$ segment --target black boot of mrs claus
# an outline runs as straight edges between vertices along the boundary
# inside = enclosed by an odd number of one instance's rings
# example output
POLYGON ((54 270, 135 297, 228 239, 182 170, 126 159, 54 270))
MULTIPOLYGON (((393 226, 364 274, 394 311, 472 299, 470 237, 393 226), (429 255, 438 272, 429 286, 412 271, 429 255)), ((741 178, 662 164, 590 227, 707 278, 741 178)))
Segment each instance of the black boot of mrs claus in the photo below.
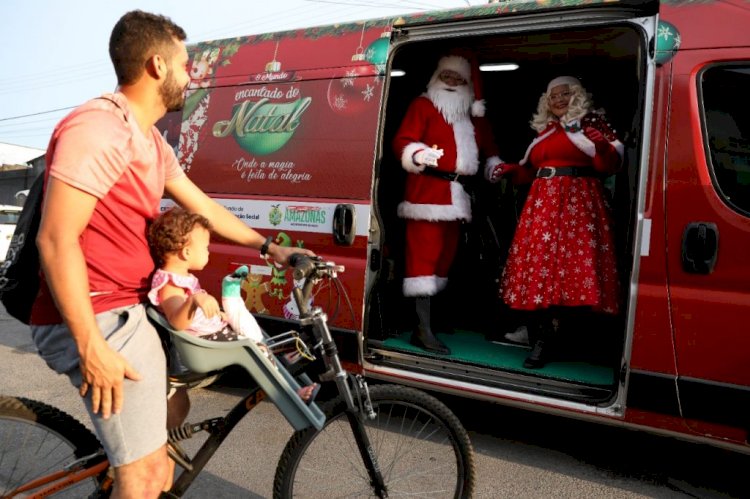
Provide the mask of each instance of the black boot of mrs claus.
POLYGON ((537 369, 543 367, 550 359, 550 345, 552 338, 552 325, 542 324, 537 325, 537 333, 532 336, 532 348, 530 354, 525 360, 523 366, 528 369, 537 369))
POLYGON ((450 355, 451 352, 449 348, 433 334, 430 323, 430 319, 431 297, 418 297, 415 301, 416 310, 419 321, 419 323, 411 336, 410 343, 416 346, 433 353, 444 355, 450 355))

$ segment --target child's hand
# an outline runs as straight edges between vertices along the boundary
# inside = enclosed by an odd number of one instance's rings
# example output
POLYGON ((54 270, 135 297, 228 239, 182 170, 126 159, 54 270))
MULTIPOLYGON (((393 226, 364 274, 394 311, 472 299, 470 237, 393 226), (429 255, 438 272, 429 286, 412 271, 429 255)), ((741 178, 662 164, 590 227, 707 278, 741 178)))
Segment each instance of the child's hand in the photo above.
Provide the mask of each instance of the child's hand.
POLYGON ((208 319, 221 313, 220 305, 214 297, 204 292, 193 294, 192 297, 194 304, 202 310, 204 314, 208 319))

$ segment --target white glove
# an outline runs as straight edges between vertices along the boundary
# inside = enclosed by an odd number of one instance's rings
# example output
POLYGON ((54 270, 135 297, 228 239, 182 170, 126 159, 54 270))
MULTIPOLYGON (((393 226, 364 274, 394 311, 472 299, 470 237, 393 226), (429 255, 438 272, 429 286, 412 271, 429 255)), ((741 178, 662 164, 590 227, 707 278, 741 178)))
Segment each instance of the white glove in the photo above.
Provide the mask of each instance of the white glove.
POLYGON ((416 152, 413 156, 414 163, 419 166, 430 166, 434 167, 437 166, 437 160, 441 158, 444 154, 443 149, 426 148, 416 152))

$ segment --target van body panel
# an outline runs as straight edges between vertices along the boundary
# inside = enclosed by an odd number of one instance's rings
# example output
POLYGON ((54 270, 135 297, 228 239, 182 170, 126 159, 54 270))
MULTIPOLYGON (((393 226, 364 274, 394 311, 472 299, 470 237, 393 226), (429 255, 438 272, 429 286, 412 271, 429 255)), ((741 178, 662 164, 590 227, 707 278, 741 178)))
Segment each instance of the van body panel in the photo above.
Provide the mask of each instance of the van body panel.
MULTIPOLYGON (((667 202, 670 289, 679 375, 750 387, 750 372, 747 368, 750 349, 750 337, 747 324, 738 319, 750 306, 750 266, 747 262, 747 249, 750 245, 750 218, 735 212, 724 203, 714 187, 703 141, 702 118, 703 107, 698 98, 699 73, 707 64, 731 58, 732 50, 694 51, 679 52, 674 60, 673 101, 670 135, 671 139, 668 161, 667 202), (692 222, 708 222, 716 224, 719 236, 716 266, 709 274, 688 273, 684 268, 681 250, 686 226, 692 222)), ((742 53, 735 51, 736 58, 742 53)))
MULTIPOLYGON (((702 93, 703 75, 725 63, 740 62, 746 70, 750 65, 750 57, 745 49, 724 48, 680 51, 674 59, 673 104, 669 138, 680 138, 675 147, 670 146, 667 164, 667 229, 671 311, 674 330, 678 376, 678 386, 683 414, 693 430, 703 433, 716 431, 715 424, 746 428, 750 417, 750 374, 748 367, 750 344, 749 328, 744 317, 750 306, 750 267, 747 263, 747 249, 750 245, 750 216, 738 211, 721 192, 717 179, 717 165, 713 165, 707 140, 706 113, 716 111, 702 93), (691 225, 709 227, 709 235, 716 234, 713 267, 696 272, 685 264, 685 254, 691 225)), ((745 15, 745 26, 750 20, 750 16, 745 15)), ((747 75, 742 87, 747 88, 747 75)))
MULTIPOLYGON (((744 316, 750 307, 750 268, 745 257, 750 241, 750 217, 723 194, 709 148, 701 84, 713 68, 732 63, 750 67, 750 2, 744 0, 708 1, 549 1, 511 1, 494 4, 201 43, 190 48, 192 83, 183 113, 167 115, 160 125, 191 179, 249 225, 282 244, 305 247, 347 268, 339 277, 343 287, 322 289, 313 300, 328 312, 333 332, 354 368, 372 378, 550 413, 666 434, 750 453, 747 441, 750 424, 750 337, 744 316), (508 82, 520 91, 509 103, 501 84, 484 91, 488 104, 495 102, 495 133, 513 125, 516 140, 500 148, 504 160, 519 158, 530 130, 521 131, 538 98, 530 83, 571 66, 593 81, 595 102, 620 119, 627 167, 610 185, 615 203, 622 201, 616 222, 620 224, 626 313, 600 332, 621 341, 606 385, 530 371, 447 359, 383 345, 405 330, 382 318, 402 315, 398 261, 399 245, 388 244, 400 229, 394 213, 403 173, 389 143, 408 102, 422 91, 439 52, 462 43, 490 58, 513 56, 529 65, 504 80, 484 76, 485 81, 508 82), (717 256, 706 274, 686 270, 684 243, 691 223, 700 235, 718 233, 717 256), (406 79, 389 75, 389 69, 406 69, 406 79), (586 71, 601 61, 603 76, 586 71), (349 233, 340 233, 343 212, 349 233), (507 123, 505 109, 515 112, 507 123)), ((290 294, 295 283, 287 271, 259 258, 256 251, 217 240, 212 246, 211 264, 199 275, 207 290, 218 294, 221 277, 239 265, 248 264, 262 289, 260 301, 245 301, 267 329, 293 327, 294 311, 290 294)), ((479 272, 465 280, 476 294, 474 282, 488 277, 479 272)), ((454 305, 449 312, 461 315, 468 311, 454 305)))
MULTIPOLYGON (((189 48, 191 84, 182 113, 171 113, 159 124, 191 180, 251 226, 283 245, 305 247, 333 259, 348 269, 340 276, 347 300, 334 291, 317 295, 320 304, 332 302, 340 313, 329 316, 332 327, 362 331, 363 302, 373 176, 383 85, 382 66, 385 62, 390 33, 387 20, 367 22, 200 43, 189 48), (334 219, 339 205, 349 214, 349 227, 335 227, 334 219)), ((239 265, 249 265, 254 278, 253 299, 247 298, 247 306, 262 319, 267 316, 293 321, 298 315, 290 293, 295 284, 289 272, 259 258, 258 253, 219 241, 212 246, 211 264, 198 275, 208 291, 219 295, 221 278, 239 265)))
MULTIPOLYGON (((674 345, 669 310, 668 284, 666 272, 666 218, 664 208, 664 171, 666 164, 667 134, 671 89, 671 60, 656 70, 655 81, 655 95, 652 116, 651 143, 651 153, 647 179, 644 188, 646 192, 643 218, 650 221, 648 237, 649 243, 647 254, 641 254, 639 260, 638 295, 630 361, 630 369, 676 376, 676 368, 674 356, 674 345)), ((637 388, 629 387, 629 392, 637 388)))
MULTIPOLYGON (((660 18, 678 29, 680 34, 679 49, 683 51, 698 49, 721 48, 737 46, 748 46, 750 39, 747 28, 748 24, 748 4, 747 0, 703 1, 679 0, 668 0, 660 3, 660 18)), ((669 25, 662 25, 662 32, 669 30, 669 25)))

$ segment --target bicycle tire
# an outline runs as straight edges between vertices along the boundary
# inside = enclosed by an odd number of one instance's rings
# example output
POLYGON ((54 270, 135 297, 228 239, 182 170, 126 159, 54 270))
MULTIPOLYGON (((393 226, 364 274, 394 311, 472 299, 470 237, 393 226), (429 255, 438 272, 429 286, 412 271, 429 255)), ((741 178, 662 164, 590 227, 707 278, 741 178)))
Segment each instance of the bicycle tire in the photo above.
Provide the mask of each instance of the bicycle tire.
MULTIPOLYGON (((398 385, 380 385, 370 387, 370 397, 377 415, 375 419, 365 421, 366 430, 388 489, 388 497, 416 494, 431 498, 440 497, 468 498, 472 495, 475 476, 473 449, 467 433, 458 419, 442 402, 422 391, 398 385)), ((294 497, 317 498, 344 497, 375 497, 345 413, 345 403, 338 397, 320 406, 327 418, 325 426, 318 432, 313 428, 298 431, 290 438, 279 460, 274 481, 274 498, 283 499, 294 497)))
MULTIPOLYGON (((96 452, 102 447, 95 435, 69 414, 41 402, 20 397, 0 396, 0 498, 5 498, 10 492, 22 484, 63 469, 66 464, 96 452)), ((98 491, 99 485, 106 475, 106 470, 100 474, 77 483, 70 487, 55 493, 54 498, 76 498, 88 497, 98 491)))

